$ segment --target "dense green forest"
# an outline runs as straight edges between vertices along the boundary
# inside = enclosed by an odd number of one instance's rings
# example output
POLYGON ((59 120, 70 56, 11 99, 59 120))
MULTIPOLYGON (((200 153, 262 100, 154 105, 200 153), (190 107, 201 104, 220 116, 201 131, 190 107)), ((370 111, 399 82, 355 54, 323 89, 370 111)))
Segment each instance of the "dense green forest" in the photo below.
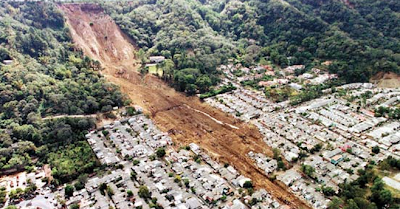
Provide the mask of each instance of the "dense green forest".
POLYGON ((103 6, 127 34, 149 55, 162 55, 174 62, 173 70, 169 70, 163 75, 169 78, 177 75, 176 71, 184 70, 188 72, 185 68, 197 68, 200 73, 192 70, 180 79, 175 79, 173 83, 180 90, 191 92, 196 87, 201 93, 206 91, 197 86, 196 81, 199 76, 206 75, 212 84, 216 84, 216 66, 232 58, 246 66, 257 64, 261 60, 269 60, 281 67, 296 64, 303 64, 309 67, 318 66, 325 61, 333 61, 329 68, 332 73, 337 73, 345 82, 365 82, 379 71, 400 73, 400 20, 399 15, 400 1, 394 0, 350 0, 346 1, 334 0, 201 0, 139 0, 130 2, 106 3, 103 6))
POLYGON ((53 174, 58 180, 67 181, 77 177, 80 173, 91 172, 99 164, 90 147, 85 141, 84 132, 94 127, 94 122, 88 119, 64 119, 42 120, 43 117, 65 114, 89 114, 109 111, 115 106, 123 106, 127 101, 124 95, 119 91, 118 87, 106 82, 99 72, 100 66, 98 62, 83 56, 81 52, 75 49, 70 37, 68 28, 65 24, 63 15, 53 3, 8 3, 0 2, 0 62, 10 59, 14 62, 10 65, 0 64, 0 172, 14 168, 31 170, 32 166, 48 163, 52 166, 53 174))

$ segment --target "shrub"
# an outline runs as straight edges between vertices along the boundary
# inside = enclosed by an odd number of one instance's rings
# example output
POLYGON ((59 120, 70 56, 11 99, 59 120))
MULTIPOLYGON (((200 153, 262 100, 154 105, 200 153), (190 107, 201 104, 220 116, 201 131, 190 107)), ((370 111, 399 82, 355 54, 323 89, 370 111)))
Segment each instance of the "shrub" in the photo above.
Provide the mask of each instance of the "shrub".
POLYGON ((251 181, 246 181, 243 185, 244 188, 253 188, 253 185, 251 181))
POLYGON ((74 187, 71 185, 67 184, 65 188, 65 196, 68 197, 72 196, 74 191, 74 187))

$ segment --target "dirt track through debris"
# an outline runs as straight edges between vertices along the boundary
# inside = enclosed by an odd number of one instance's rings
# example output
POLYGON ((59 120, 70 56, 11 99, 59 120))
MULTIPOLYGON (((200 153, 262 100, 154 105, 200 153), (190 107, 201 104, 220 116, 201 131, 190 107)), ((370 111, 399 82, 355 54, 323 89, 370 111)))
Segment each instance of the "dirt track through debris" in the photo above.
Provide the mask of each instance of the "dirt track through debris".
POLYGON ((143 77, 137 72, 137 67, 134 56, 136 48, 122 32, 110 17, 104 14, 101 8, 93 4, 64 4, 60 6, 66 15, 76 47, 81 48, 86 55, 100 62, 105 69, 101 72, 108 80, 120 86, 122 91, 128 95, 135 104, 142 106, 161 130, 169 133, 177 146, 187 145, 192 142, 196 143, 208 152, 208 154, 218 161, 232 165, 242 174, 251 178, 257 188, 264 188, 268 191, 282 203, 286 203, 293 208, 311 208, 287 190, 268 180, 267 176, 255 166, 247 154, 250 151, 272 155, 271 149, 263 142, 261 134, 255 127, 241 122, 226 114, 203 103, 196 97, 188 97, 176 91, 157 78, 151 75, 143 77))

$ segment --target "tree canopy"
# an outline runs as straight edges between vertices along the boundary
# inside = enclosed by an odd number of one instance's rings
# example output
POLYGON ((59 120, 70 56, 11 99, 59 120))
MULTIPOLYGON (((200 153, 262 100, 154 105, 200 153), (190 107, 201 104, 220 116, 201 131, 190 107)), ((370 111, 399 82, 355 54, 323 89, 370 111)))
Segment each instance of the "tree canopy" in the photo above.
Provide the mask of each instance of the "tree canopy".
POLYGON ((57 181, 68 181, 78 177, 80 173, 91 172, 99 164, 84 137, 84 132, 94 127, 94 122, 88 119, 65 119, 43 120, 43 117, 66 114, 93 114, 108 109, 104 107, 123 106, 127 100, 118 87, 105 81, 100 74, 100 63, 84 56, 81 51, 75 49, 62 13, 55 4, 42 2, 0 2, 0 61, 11 59, 12 65, 0 65, 0 171, 15 168, 19 170, 35 165, 50 164, 57 181), (33 158, 40 158, 37 162, 33 163, 33 158))
POLYGON ((186 77, 191 75, 186 68, 195 68, 199 70, 199 74, 193 79, 188 79, 182 84, 183 79, 177 79, 173 81, 177 89, 191 93, 195 89, 201 93, 208 91, 202 84, 210 82, 200 74, 211 78, 211 84, 215 84, 212 76, 217 74, 216 66, 233 58, 245 66, 253 65, 268 60, 277 65, 283 67, 295 64, 303 64, 307 66, 319 65, 326 61, 332 61, 328 68, 332 73, 336 73, 347 82, 364 82, 379 71, 400 73, 400 44, 399 40, 400 22, 398 15, 399 2, 395 0, 380 1, 366 0, 332 1, 288 0, 284 1, 266 0, 228 0, 224 1, 214 0, 203 1, 183 0, 170 1, 166 0, 157 1, 147 0, 141 0, 133 2, 104 3, 103 6, 125 33, 129 35, 142 50, 148 55, 162 55, 174 62, 173 71, 169 67, 166 76, 174 75, 180 77, 184 77, 174 71, 181 71, 186 77))

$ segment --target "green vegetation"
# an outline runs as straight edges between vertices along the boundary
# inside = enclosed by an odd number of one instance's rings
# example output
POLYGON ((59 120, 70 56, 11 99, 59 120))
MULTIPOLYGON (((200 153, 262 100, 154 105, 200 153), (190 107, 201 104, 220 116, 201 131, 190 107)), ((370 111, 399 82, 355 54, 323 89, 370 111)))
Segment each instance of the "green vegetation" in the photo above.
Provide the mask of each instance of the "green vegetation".
POLYGON ((83 56, 81 52, 75 50, 69 35, 69 30, 65 24, 63 15, 53 3, 34 3, 0 2, 0 63, 5 59, 12 59, 13 63, 9 65, 0 64, 0 171, 16 169, 21 170, 47 163, 51 165, 56 184, 66 182, 74 179, 82 173, 91 173, 99 164, 84 137, 85 132, 94 127, 94 122, 85 118, 42 120, 42 118, 62 114, 91 114, 110 110, 114 106, 123 106, 127 101, 117 86, 106 82, 99 72, 100 68, 100 63, 83 56))
POLYGON ((379 106, 375 111, 375 116, 378 117, 387 116, 388 118, 395 119, 400 119, 400 108, 394 108, 379 106))
POLYGON ((107 186, 106 191, 107 191, 107 195, 111 198, 114 194, 114 193, 113 189, 109 186, 107 186))
POLYGON ((312 148, 310 149, 310 153, 313 154, 316 152, 318 152, 322 149, 323 145, 324 144, 319 143, 317 144, 312 148))
POLYGON ((135 171, 131 171, 131 176, 130 174, 131 180, 135 180, 136 182, 137 174, 135 171))
POLYGON ((247 181, 243 184, 243 188, 253 188, 253 185, 251 181, 247 181))
POLYGON ((184 184, 186 187, 187 188, 191 187, 188 185, 190 184, 189 179, 185 178, 186 179, 183 179, 184 184))
POLYGON ((63 182, 72 180, 79 176, 80 174, 85 173, 92 173, 95 167, 99 166, 99 163, 94 155, 90 146, 84 141, 81 141, 71 145, 64 146, 65 149, 54 152, 48 154, 48 160, 52 168, 52 174, 55 178, 59 179, 63 182))
POLYGON ((285 170, 287 169, 285 164, 282 159, 281 155, 281 151, 277 148, 273 148, 273 157, 276 161, 277 159, 278 170, 285 170))
MULTIPOLYGON (((307 69, 316 66, 337 74, 347 82, 366 81, 373 75, 380 71, 400 73, 400 48, 399 35, 400 21, 398 17, 400 2, 395 0, 380 1, 366 0, 330 1, 290 0, 283 1, 267 0, 229 0, 223 1, 215 0, 203 1, 183 0, 171 1, 163 0, 155 2, 150 0, 140 0, 135 2, 123 3, 105 3, 104 8, 116 21, 124 32, 130 36, 142 50, 142 57, 153 55, 164 55, 169 61, 168 70, 164 70, 163 77, 172 82, 177 89, 191 94, 196 91, 202 93, 207 91, 196 84, 196 77, 204 76, 210 78, 212 86, 216 84, 218 73, 215 68, 221 63, 225 63, 231 58, 245 66, 270 62, 281 67, 296 64, 305 64, 307 69), (198 70, 196 76, 185 71, 193 68, 198 70), (178 74, 183 74, 187 79, 170 80, 174 77, 183 77, 178 74), (331 61, 330 65, 321 65, 326 61, 331 61)), ((296 101, 314 97, 316 93, 301 95, 296 101)))
POLYGON ((333 188, 331 187, 323 187, 322 190, 324 194, 324 195, 329 196, 331 196, 335 194, 335 192, 333 188))
POLYGON ((344 84, 342 80, 340 80, 334 79, 323 84, 315 85, 306 85, 305 88, 300 91, 300 93, 294 96, 290 97, 290 104, 295 105, 318 98, 323 94, 322 90, 326 89, 343 84, 344 84))
POLYGON ((290 86, 285 86, 281 88, 271 87, 266 87, 264 91, 265 95, 271 100, 275 102, 281 102, 286 100, 292 97, 299 93, 298 92, 292 88, 288 87, 290 86))
POLYGON ((236 90, 236 87, 232 85, 234 84, 228 83, 230 84, 222 86, 220 89, 215 90, 213 89, 206 93, 200 95, 200 99, 204 99, 209 97, 216 96, 216 95, 221 94, 235 90, 236 90))
POLYGON ((71 185, 67 184, 65 187, 64 192, 65 190, 65 196, 68 197, 72 196, 74 191, 74 187, 71 185))
POLYGON ((133 197, 133 192, 131 190, 127 190, 127 196, 129 197, 133 197))
MULTIPOLYGON (((376 166, 371 163, 363 170, 358 170, 358 174, 360 177, 356 180, 350 183, 346 183, 340 184, 340 188, 338 196, 340 198, 334 198, 329 205, 329 209, 336 209, 343 208, 342 206, 347 209, 357 208, 362 209, 360 208, 372 209, 391 208, 389 209, 399 208, 400 204, 400 199, 395 197, 392 193, 387 187, 379 176, 376 171, 376 166)), ((391 157, 389 157, 378 165, 380 169, 387 170, 391 170, 397 173, 400 169, 400 160, 397 160, 391 157)))
POLYGON ((380 169, 383 170, 400 170, 400 159, 398 160, 390 156, 389 157, 382 161, 379 165, 380 169))
POLYGON ((83 189, 84 188, 84 184, 83 186, 80 182, 78 182, 74 184, 75 191, 76 189, 77 191, 83 189))
POLYGON ((135 108, 133 107, 128 106, 127 108, 126 106, 126 112, 128 116, 132 116, 136 114, 137 114, 137 112, 135 108))
POLYGON ((309 165, 304 165, 304 163, 301 167, 301 171, 306 175, 311 178, 314 178, 315 168, 309 165))
MULTIPOLYGON (((315 66, 339 75, 346 82, 364 82, 378 72, 400 72, 400 17, 400 0, 375 1, 371 0, 328 1, 294 0, 279 1, 273 0, 211 0, 205 1, 183 0, 139 0, 129 2, 105 3, 104 7, 125 33, 129 35, 140 49, 136 56, 144 64, 150 55, 161 55, 166 57, 165 61, 156 66, 164 71, 161 77, 177 89, 191 95, 201 92, 201 99, 236 89, 231 83, 217 90, 209 87, 218 85, 220 73, 215 68, 222 63, 227 63, 229 59, 246 66, 269 62, 280 67, 296 64, 304 64, 307 70, 315 66), (326 61, 332 61, 329 65, 321 64, 326 61)), ((84 137, 86 131, 94 128, 94 121, 87 119, 69 118, 42 120, 55 115, 90 114, 109 111, 115 106, 124 106, 128 102, 117 86, 107 83, 100 73, 100 63, 92 60, 75 49, 62 14, 53 3, 32 3, 0 2, 0 62, 11 59, 12 65, 0 65, 0 171, 31 169, 33 165, 51 164, 55 184, 69 182, 82 174, 95 172, 99 164, 84 137)), ((334 198, 329 208, 387 208, 398 208, 399 202, 383 184, 371 165, 365 170, 357 173, 361 176, 357 181, 340 185, 339 199, 334 198)), ((266 93, 276 97, 278 102, 290 98, 293 105, 321 96, 322 90, 339 83, 327 85, 306 86, 304 91, 297 92, 287 89, 269 89, 266 93)), ((377 116, 400 119, 400 109, 379 107, 376 111, 377 116)), ((380 163, 379 168, 385 170, 399 170, 400 164, 398 160, 389 158, 380 163)), ((35 190, 35 185, 29 185, 28 190, 17 189, 9 194, 12 200, 35 190)), ((69 197, 74 190, 84 187, 84 180, 67 186, 64 193, 69 197)), ((278 162, 279 169, 286 169, 278 149, 274 150, 274 157, 278 162)), ((140 197, 150 199, 151 195, 147 186, 141 186, 139 192, 140 197)), ((99 186, 102 194, 112 196, 114 192, 105 183, 99 186)), ((303 164, 302 171, 313 178, 314 168, 303 164)), ((332 196, 332 189, 323 187, 324 195, 332 196)), ((4 202, 4 190, 0 188, 0 205, 4 202)), ((127 108, 127 115, 137 114, 134 108, 127 108)), ((165 150, 157 150, 157 157, 165 156, 165 150)), ((371 95, 367 93, 361 97, 364 101, 371 95)), ((249 194, 253 186, 246 182, 249 194)), ((317 152, 322 148, 316 147, 309 152, 317 152)), ((177 175, 176 182, 182 184, 182 180, 177 175)), ((136 173, 132 171, 131 178, 136 179, 136 173)), ((255 86, 255 81, 244 84, 255 86)), ((379 149, 373 148, 373 153, 379 153, 379 149)), ((154 154, 151 159, 157 159, 154 154)), ((157 206, 155 199, 152 203, 157 206)), ((102 132, 106 136, 110 133, 102 132)))
POLYGON ((134 160, 133 161, 133 165, 135 166, 139 164, 140 162, 140 161, 136 159, 134 160))
POLYGON ((151 194, 148 188, 149 187, 144 186, 140 186, 138 193, 139 197, 146 199, 146 200, 151 198, 151 194))
POLYGON ((157 149, 156 153, 157 157, 162 158, 166 155, 166 152, 164 148, 161 148, 157 149))
POLYGON ((6 192, 6 187, 1 187, 0 190, 0 207, 3 207, 6 201, 7 191, 6 192))
POLYGON ((28 183, 27 187, 24 189, 18 188, 10 190, 9 197, 12 203, 14 200, 18 200, 22 198, 27 198, 27 199, 31 198, 35 191, 36 191, 37 187, 34 183, 28 183))
POLYGON ((108 186, 107 185, 106 183, 102 183, 101 185, 100 183, 99 190, 103 196, 105 195, 105 191, 106 191, 108 186))
POLYGON ((381 151, 380 150, 379 146, 376 146, 372 147, 372 152, 376 154, 377 154, 381 151))
POLYGON ((75 204, 77 203, 73 204, 68 208, 73 209, 79 209, 80 208, 79 204, 75 204))

